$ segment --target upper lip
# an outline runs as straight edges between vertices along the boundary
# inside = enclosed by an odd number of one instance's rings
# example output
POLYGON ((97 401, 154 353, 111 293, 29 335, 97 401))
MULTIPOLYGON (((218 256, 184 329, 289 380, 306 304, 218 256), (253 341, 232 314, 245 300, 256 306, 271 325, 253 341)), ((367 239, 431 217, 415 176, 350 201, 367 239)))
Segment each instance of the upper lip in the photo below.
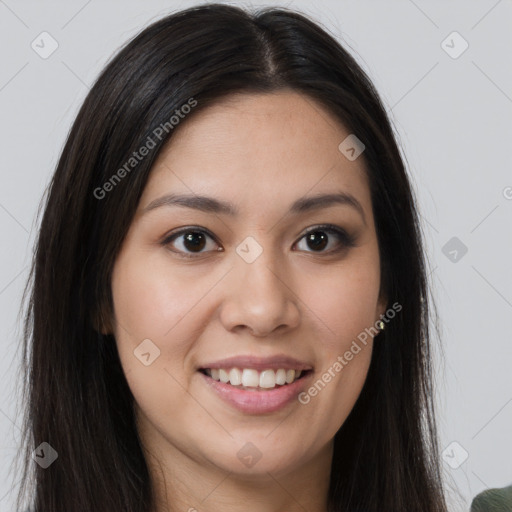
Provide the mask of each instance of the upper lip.
POLYGON ((212 362, 199 366, 199 369, 227 369, 236 367, 241 368, 254 369, 260 371, 268 369, 282 369, 309 370, 313 369, 311 365, 289 356, 284 355, 280 355, 269 357, 258 357, 250 355, 242 355, 240 356, 235 356, 212 362))

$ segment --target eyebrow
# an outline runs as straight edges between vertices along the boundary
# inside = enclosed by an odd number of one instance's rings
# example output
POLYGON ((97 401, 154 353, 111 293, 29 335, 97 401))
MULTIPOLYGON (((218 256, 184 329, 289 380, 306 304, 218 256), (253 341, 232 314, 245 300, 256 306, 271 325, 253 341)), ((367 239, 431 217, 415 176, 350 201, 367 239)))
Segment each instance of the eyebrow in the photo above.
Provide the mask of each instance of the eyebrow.
MULTIPOLYGON (((233 203, 206 196, 198 195, 168 194, 154 200, 145 207, 142 211, 145 213, 163 206, 176 206, 194 209, 208 213, 223 214, 231 216, 236 216, 239 212, 237 208, 233 203)), ((361 216, 366 225, 366 220, 364 210, 360 203, 352 194, 345 192, 337 192, 339 193, 322 194, 301 198, 295 201, 291 206, 289 212, 293 214, 299 214, 337 205, 342 205, 351 207, 357 211, 361 216)))

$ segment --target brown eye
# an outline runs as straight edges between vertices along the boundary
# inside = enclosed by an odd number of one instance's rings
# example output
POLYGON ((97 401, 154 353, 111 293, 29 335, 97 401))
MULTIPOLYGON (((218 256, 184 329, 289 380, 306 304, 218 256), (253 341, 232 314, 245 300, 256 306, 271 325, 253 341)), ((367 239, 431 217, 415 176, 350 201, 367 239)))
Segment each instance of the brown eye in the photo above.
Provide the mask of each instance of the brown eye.
POLYGON ((191 250, 193 252, 199 252, 205 247, 206 243, 206 239, 204 234, 199 232, 190 232, 184 236, 183 240, 183 244, 187 250, 191 250))
POLYGON ((317 226, 308 231, 301 239, 305 241, 307 248, 312 250, 302 249, 307 252, 330 253, 338 252, 344 249, 355 245, 355 237, 350 235, 344 230, 335 226, 329 225, 324 225, 320 226, 317 226), (332 248, 331 239, 334 239, 334 248, 332 248), (331 248, 325 251, 324 249, 331 244, 331 248))
MULTIPOLYGON (((209 251, 203 251, 208 244, 208 239, 212 240, 215 248, 216 243, 212 236, 203 230, 187 228, 179 231, 170 235, 163 240, 162 245, 167 246, 174 246, 175 248, 169 247, 171 251, 176 252, 185 257, 194 257, 193 254, 201 254, 209 251)), ((212 248, 211 250, 220 250, 212 248)))
POLYGON ((305 236, 306 242, 310 248, 316 251, 318 250, 320 251, 324 249, 327 245, 329 240, 329 236, 325 232, 319 231, 315 231, 309 233, 305 236))

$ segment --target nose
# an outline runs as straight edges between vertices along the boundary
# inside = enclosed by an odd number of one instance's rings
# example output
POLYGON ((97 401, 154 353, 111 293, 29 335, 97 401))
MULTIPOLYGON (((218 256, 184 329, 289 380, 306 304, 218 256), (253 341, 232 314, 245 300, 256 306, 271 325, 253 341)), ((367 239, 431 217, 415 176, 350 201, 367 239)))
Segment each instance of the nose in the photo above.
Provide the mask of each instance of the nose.
POLYGON ((235 267, 229 274, 226 290, 221 308, 220 317, 222 323, 228 332, 234 332, 248 329, 253 336, 260 337, 268 336, 277 330, 281 330, 281 334, 298 326, 300 321, 300 310, 298 306, 299 299, 293 288, 293 280, 271 254, 271 250, 264 250, 256 260, 250 263, 237 256, 235 267))

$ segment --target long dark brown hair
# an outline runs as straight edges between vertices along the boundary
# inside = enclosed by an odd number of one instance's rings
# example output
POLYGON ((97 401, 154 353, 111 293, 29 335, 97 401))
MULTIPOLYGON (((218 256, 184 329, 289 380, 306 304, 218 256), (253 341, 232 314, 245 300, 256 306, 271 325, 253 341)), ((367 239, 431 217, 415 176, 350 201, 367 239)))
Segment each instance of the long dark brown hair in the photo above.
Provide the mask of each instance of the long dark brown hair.
POLYGON ((386 327, 375 344, 367 379, 353 410, 336 435, 329 491, 329 512, 446 512, 434 414, 434 396, 429 318, 432 311, 422 237, 413 191, 386 111, 368 76, 333 36, 302 14, 284 8, 267 8, 252 12, 231 6, 210 3, 171 14, 145 28, 116 54, 99 76, 78 113, 48 187, 30 274, 25 290, 20 400, 24 408, 23 436, 18 459, 23 469, 17 504, 20 511, 29 506, 36 512, 144 512, 154 507, 152 485, 134 420, 133 398, 120 364, 114 337, 100 334, 98 327, 112 319, 111 273, 115 260, 130 224, 155 160, 174 132, 169 126, 169 118, 192 98, 198 103, 182 123, 220 99, 234 93, 272 92, 288 88, 318 101, 366 145, 363 157, 367 168, 381 260, 382 285, 390 304, 397 302, 404 307, 386 327), (98 191, 151 136, 156 146, 100 199, 98 191), (30 456, 44 441, 58 451, 58 459, 45 470, 30 456), (156 129, 167 123, 168 130, 159 138, 154 136, 156 129))

